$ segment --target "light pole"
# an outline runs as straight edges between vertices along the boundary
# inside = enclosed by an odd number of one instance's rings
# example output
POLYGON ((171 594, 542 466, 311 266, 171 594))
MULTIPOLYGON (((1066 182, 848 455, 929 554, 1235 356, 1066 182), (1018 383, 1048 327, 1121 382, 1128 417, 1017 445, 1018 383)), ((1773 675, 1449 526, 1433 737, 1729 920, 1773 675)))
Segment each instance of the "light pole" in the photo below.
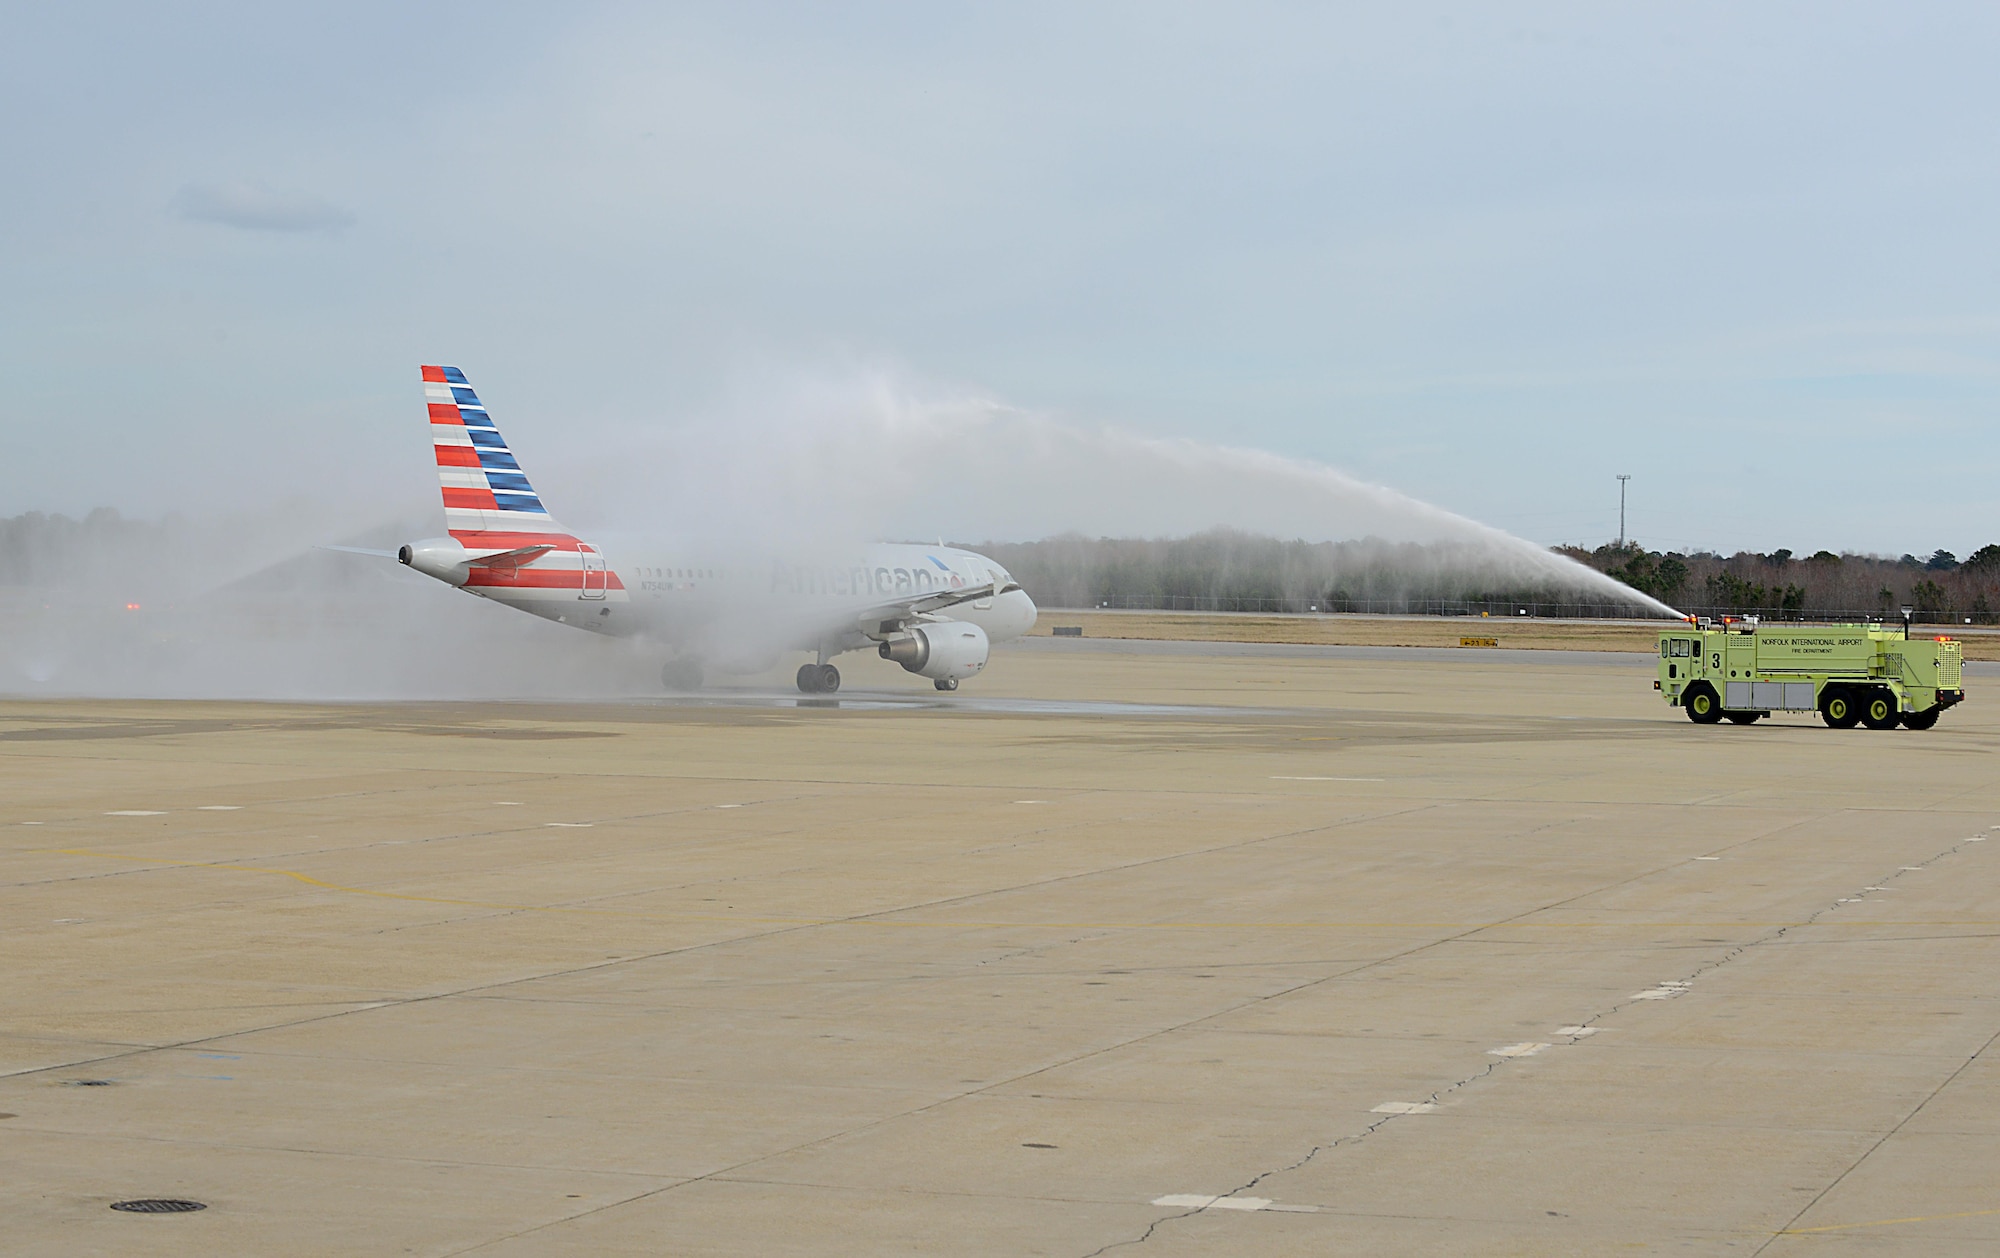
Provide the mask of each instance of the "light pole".
POLYGON ((1620 482, 1620 523, 1617 548, 1622 551, 1625 546, 1626 520, 1626 484, 1631 478, 1629 474, 1618 474, 1617 478, 1620 482))

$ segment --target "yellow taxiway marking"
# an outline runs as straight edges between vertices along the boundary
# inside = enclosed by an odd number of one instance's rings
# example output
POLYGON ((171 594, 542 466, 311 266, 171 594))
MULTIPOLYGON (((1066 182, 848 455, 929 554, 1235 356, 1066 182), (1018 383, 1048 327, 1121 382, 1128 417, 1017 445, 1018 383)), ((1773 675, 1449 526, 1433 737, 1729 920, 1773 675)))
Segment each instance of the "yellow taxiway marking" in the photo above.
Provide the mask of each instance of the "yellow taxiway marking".
POLYGON ((1873 1221, 1802 1228, 1789 1228, 1778 1231, 1775 1235, 1790 1235, 1820 1233, 1906 1224, 1996 1215, 2000 1213, 2000 1208, 1878 1220, 1873 1221))

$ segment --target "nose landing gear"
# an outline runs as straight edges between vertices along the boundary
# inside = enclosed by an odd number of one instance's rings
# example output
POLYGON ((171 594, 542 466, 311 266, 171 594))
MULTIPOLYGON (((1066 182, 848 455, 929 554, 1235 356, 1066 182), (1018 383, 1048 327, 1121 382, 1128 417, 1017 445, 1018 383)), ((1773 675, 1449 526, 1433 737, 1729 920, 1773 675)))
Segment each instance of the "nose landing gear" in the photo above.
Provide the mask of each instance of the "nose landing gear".
POLYGON ((950 678, 938 679, 934 682, 935 689, 939 691, 955 691, 958 687, 958 679, 950 678))

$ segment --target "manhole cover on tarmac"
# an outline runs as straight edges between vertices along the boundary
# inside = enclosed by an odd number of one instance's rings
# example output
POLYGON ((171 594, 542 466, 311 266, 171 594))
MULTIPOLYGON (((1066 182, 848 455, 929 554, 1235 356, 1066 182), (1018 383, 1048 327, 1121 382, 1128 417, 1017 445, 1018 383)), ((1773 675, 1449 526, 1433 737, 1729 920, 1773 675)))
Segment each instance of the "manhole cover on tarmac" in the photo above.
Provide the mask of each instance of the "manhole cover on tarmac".
POLYGON ((198 1211, 208 1208, 205 1203, 183 1199, 134 1199, 111 1203, 110 1208, 119 1211, 148 1214, 174 1214, 198 1211))

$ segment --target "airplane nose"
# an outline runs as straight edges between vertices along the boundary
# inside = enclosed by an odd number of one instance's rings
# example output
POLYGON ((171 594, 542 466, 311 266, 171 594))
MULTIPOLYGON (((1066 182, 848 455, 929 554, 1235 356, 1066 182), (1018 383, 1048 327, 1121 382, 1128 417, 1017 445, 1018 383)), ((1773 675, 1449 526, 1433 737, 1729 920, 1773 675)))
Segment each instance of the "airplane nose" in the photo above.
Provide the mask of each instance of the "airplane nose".
POLYGON ((1027 593, 1023 590, 1015 590, 1005 597, 1014 604, 1019 624, 1016 635, 1026 634, 1032 629, 1038 619, 1038 608, 1027 593))

